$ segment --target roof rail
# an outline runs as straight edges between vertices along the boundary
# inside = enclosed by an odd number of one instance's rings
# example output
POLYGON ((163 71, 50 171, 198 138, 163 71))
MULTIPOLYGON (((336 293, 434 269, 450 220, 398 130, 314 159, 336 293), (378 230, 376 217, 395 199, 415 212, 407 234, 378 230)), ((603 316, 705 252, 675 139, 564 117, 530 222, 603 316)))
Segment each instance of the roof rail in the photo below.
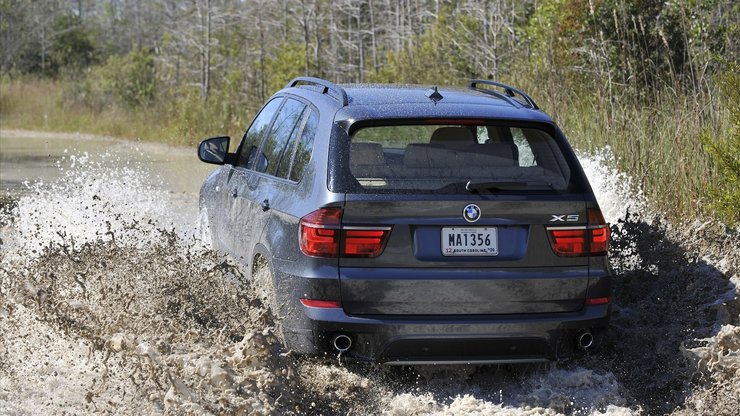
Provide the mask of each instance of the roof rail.
POLYGON ((508 85, 498 82, 488 80, 474 79, 469 82, 469 88, 502 98, 504 98, 508 100, 513 98, 517 95, 521 96, 524 100, 524 103, 516 99, 516 101, 538 111, 539 108, 532 98, 522 91, 508 85), (506 93, 506 96, 494 90, 478 87, 477 84, 484 84, 503 88, 506 93))
POLYGON ((323 79, 312 77, 297 77, 290 81, 285 88, 295 87, 301 84, 305 84, 318 86, 321 93, 329 95, 338 100, 342 106, 348 106, 348 98, 345 90, 332 82, 323 79), (334 94, 328 94, 330 91, 334 94))

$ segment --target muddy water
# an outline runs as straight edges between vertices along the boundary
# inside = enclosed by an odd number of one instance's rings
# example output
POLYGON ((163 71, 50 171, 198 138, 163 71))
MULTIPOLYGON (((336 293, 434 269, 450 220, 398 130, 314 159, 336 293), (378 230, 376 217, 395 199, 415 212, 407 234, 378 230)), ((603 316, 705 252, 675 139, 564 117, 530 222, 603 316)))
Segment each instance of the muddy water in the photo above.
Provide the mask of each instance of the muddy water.
POLYGON ((737 290, 740 249, 738 232, 710 222, 675 228, 645 213, 643 201, 633 191, 628 178, 605 167, 608 154, 581 157, 606 216, 614 225, 615 308, 613 322, 600 353, 546 366, 467 366, 393 369, 345 364, 335 359, 303 359, 281 350, 273 335, 273 322, 251 282, 245 280, 237 267, 206 248, 199 240, 196 199, 198 186, 209 169, 196 163, 192 151, 88 137, 70 141, 54 141, 47 137, 15 138, 0 134, 2 188, 9 188, 15 202, 4 206, 0 268, 0 414, 118 413, 123 414, 500 414, 736 414, 740 406, 740 324, 737 290))
POLYGON ((88 163, 113 171, 130 168, 148 175, 151 179, 147 185, 163 190, 172 195, 172 199, 179 199, 183 202, 182 207, 185 214, 194 215, 193 207, 197 208, 197 204, 192 203, 205 177, 213 170, 213 166, 204 164, 198 160, 194 149, 174 147, 156 143, 130 141, 109 137, 81 134, 52 133, 40 132, 33 133, 11 130, 1 130, 0 135, 0 192, 11 195, 23 195, 32 191, 30 185, 41 182, 51 183, 65 176, 64 173, 79 163, 88 163))

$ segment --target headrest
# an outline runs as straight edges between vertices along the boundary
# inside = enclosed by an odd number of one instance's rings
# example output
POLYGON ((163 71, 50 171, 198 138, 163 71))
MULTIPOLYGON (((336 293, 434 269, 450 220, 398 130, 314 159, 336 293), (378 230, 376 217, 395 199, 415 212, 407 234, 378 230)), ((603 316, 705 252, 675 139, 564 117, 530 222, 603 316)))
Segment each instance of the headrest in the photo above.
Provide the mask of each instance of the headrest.
POLYGON ((463 127, 440 127, 433 132, 429 144, 451 148, 464 148, 476 143, 476 140, 473 133, 469 128, 463 127))
POLYGON ((351 164, 356 165, 364 165, 385 164, 383 153, 382 145, 378 143, 351 143, 350 156, 351 164))

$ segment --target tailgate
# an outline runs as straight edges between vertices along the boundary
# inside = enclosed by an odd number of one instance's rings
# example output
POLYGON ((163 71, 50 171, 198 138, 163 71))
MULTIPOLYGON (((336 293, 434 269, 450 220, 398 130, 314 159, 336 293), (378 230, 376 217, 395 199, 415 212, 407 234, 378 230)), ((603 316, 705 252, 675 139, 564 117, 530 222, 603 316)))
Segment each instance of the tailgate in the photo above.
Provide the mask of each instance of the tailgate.
POLYGON ((554 254, 546 230, 555 214, 573 220, 568 224, 581 225, 585 223, 585 204, 582 198, 575 196, 567 200, 557 200, 547 195, 505 198, 488 196, 475 200, 417 198, 405 200, 363 200, 367 195, 347 195, 342 221, 342 227, 392 227, 382 254, 373 258, 339 257, 342 303, 346 312, 352 314, 428 315, 545 313, 577 311, 583 307, 588 283, 588 257, 561 257, 554 254), (463 212, 472 203, 479 209, 479 219, 472 223, 464 219, 463 212))

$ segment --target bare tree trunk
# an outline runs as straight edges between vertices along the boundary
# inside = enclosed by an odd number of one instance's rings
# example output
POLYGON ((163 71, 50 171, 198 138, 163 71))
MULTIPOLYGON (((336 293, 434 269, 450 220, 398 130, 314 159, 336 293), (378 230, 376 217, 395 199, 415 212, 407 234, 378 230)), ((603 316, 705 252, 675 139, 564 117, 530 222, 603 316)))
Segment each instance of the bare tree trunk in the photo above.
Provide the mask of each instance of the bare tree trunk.
POLYGON ((353 57, 352 56, 352 48, 353 42, 352 19, 352 14, 347 13, 347 29, 346 31, 347 35, 347 39, 346 43, 348 51, 347 55, 347 59, 348 63, 352 61, 353 57))
POLYGON ((40 44, 41 54, 41 69, 42 73, 44 73, 46 69, 46 50, 47 34, 46 25, 41 25, 41 40, 40 44))
POLYGON ((302 16, 301 24, 303 28, 304 52, 304 74, 308 77, 309 73, 309 20, 305 3, 305 0, 301 0, 302 16))
POLYGON ((211 9, 210 0, 206 0, 206 20, 207 18, 206 27, 206 54, 205 83, 205 87, 204 102, 208 100, 210 92, 210 84, 211 62, 211 9))
POLYGON ((288 39, 289 33, 289 21, 288 19, 290 15, 289 13, 288 0, 283 0, 283 37, 284 39, 288 39))
POLYGON ((395 17, 396 15, 395 46, 395 51, 400 51, 402 46, 401 42, 402 38, 402 32, 401 34, 402 27, 401 4, 396 1, 396 10, 395 17))
POLYGON ((211 55, 211 5, 210 0, 204 0, 204 4, 199 2, 198 3, 198 11, 200 20, 203 43, 200 54, 201 60, 201 97, 204 102, 208 101, 210 89, 211 55))
POLYGON ((329 48, 331 56, 331 60, 328 62, 332 72, 331 77, 334 81, 338 81, 337 65, 339 60, 337 56, 338 54, 338 44, 337 46, 339 35, 337 25, 337 20, 335 15, 336 11, 334 2, 333 0, 329 2, 330 17, 329 40, 329 48))
POLYGON ((142 25, 141 0, 136 0, 134 5, 135 27, 136 44, 140 47, 143 43, 143 36, 144 30, 141 28, 145 25, 142 25))
POLYGON ((314 3, 314 13, 313 13, 315 33, 315 39, 316 41, 314 55, 315 66, 316 76, 323 76, 322 72, 321 61, 321 38, 319 28, 319 16, 318 3, 314 3))
POLYGON ((499 20, 501 17, 500 0, 496 1, 495 11, 492 11, 491 15, 492 21, 492 42, 493 54, 492 58, 493 74, 493 79, 499 79, 498 68, 498 36, 500 28, 500 24, 499 20))
POLYGON ((375 21, 374 14, 375 16, 374 5, 373 0, 369 0, 368 7, 369 7, 370 27, 371 38, 372 48, 372 54, 374 73, 375 71, 376 75, 379 69, 379 65, 377 51, 376 32, 375 21))
POLYGON ((364 82, 364 44, 362 31, 361 18, 361 8, 362 4, 358 2, 356 9, 356 21, 358 52, 358 78, 359 82, 364 82))
POLYGON ((266 76, 265 72, 266 66, 265 58, 266 58, 264 26, 262 18, 262 9, 260 6, 258 13, 259 42, 260 48, 259 54, 260 94, 260 100, 263 101, 266 99, 266 76))
POLYGON ((52 24, 62 11, 62 7, 57 1, 47 1, 41 2, 29 2, 29 11, 32 15, 32 21, 35 27, 40 29, 39 45, 41 58, 41 69, 42 73, 46 73, 47 68, 49 65, 48 58, 48 54, 51 43, 56 35, 52 29, 52 24))

